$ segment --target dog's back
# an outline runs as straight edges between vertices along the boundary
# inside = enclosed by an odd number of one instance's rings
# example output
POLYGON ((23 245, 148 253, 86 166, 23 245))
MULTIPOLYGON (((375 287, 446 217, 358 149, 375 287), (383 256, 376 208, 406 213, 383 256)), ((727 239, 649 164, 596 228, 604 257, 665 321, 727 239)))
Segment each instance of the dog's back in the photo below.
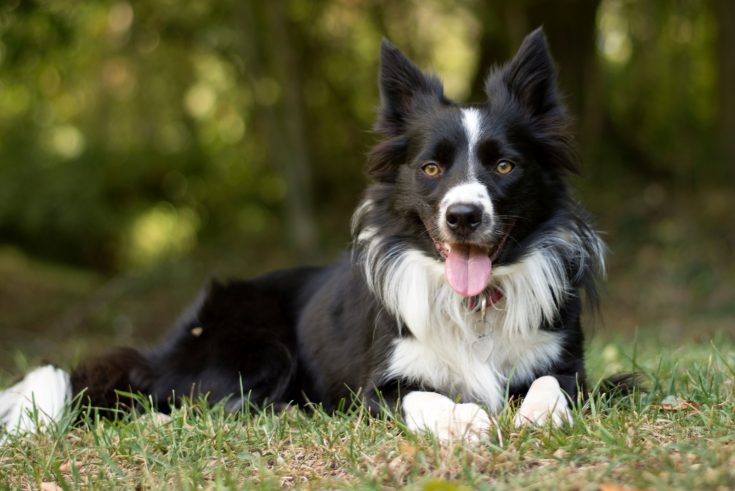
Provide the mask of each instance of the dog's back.
POLYGON ((178 398, 205 396, 213 403, 228 397, 228 408, 240 409, 243 396, 255 404, 298 402, 311 386, 311 379, 301 366, 297 352, 296 322, 310 294, 325 272, 322 268, 300 268, 275 272, 246 281, 212 282, 172 328, 162 344, 148 353, 130 348, 121 348, 91 359, 71 373, 72 394, 83 394, 83 401, 99 408, 115 408, 130 404, 118 391, 142 393, 151 397, 161 411, 167 411, 170 403, 175 403, 178 398))

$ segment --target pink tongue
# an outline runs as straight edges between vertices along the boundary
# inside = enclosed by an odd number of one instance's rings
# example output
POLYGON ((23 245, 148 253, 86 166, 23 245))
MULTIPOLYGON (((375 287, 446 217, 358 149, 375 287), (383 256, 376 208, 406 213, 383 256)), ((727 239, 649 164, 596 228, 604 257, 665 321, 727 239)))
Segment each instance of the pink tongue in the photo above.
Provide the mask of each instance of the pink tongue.
POLYGON ((473 246, 453 244, 445 262, 445 267, 447 279, 451 287, 459 294, 463 296, 474 296, 480 294, 486 287, 489 281, 491 273, 491 262, 487 252, 479 248, 473 246))

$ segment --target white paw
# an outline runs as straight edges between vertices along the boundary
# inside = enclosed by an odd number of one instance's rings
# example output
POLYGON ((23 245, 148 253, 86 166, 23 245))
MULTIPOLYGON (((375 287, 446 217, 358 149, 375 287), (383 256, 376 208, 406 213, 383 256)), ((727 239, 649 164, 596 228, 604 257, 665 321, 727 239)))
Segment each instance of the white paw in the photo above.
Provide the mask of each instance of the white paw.
POLYGON ((554 426, 560 427, 566 424, 572 424, 572 418, 567 399, 556 378, 549 376, 542 376, 533 382, 514 420, 514 424, 518 427, 525 425, 543 425, 550 418, 554 426))
POLYGON ((403 398, 402 406, 406 422, 410 430, 415 432, 428 431, 434 434, 440 441, 447 442, 459 440, 472 441, 478 441, 489 434, 491 423, 489 416, 479 405, 472 403, 457 404, 447 397, 433 392, 413 391, 403 398))

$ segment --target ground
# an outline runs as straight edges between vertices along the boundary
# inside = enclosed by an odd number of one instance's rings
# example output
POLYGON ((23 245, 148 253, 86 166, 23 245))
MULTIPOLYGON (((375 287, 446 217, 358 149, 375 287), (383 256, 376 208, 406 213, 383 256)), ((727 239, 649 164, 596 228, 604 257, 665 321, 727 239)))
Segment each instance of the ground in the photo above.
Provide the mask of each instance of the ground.
MULTIPOLYGON (((396 419, 370 417, 358 406, 330 416, 318 409, 251 412, 237 416, 226 415, 220 406, 205 410, 196 402, 175 411, 170 417, 135 416, 113 421, 90 418, 76 427, 64 421, 50 433, 15 438, 0 447, 0 489, 134 488, 139 489, 274 489, 285 487, 324 489, 370 489, 401 488, 435 490, 476 489, 602 489, 606 491, 641 488, 678 489, 731 489, 735 487, 735 344, 720 320, 719 328, 684 337, 652 324, 641 330, 610 330, 610 315, 591 332, 587 359, 592 380, 621 371, 639 370, 648 378, 648 390, 632 398, 611 400, 594 397, 575 411, 573 427, 564 429, 542 428, 518 430, 511 425, 512 409, 503 412, 486 440, 478 445, 441 445, 429 436, 412 434, 396 419)), ((142 335, 145 327, 172 314, 196 289, 188 286, 172 290, 161 285, 190 283, 170 280, 173 273, 108 280, 42 267, 0 255, 0 270, 14 281, 0 287, 0 296, 15 315, 2 327, 0 386, 4 386, 28 368, 55 353, 61 363, 73 363, 77 357, 96 349, 102 337, 119 343, 142 335), (131 299, 146 296, 145 307, 131 299), (31 298, 46 298, 45 302, 31 302, 31 298), (106 333, 96 325, 110 325, 106 333)), ((199 276, 201 271, 175 269, 182 279, 199 276)))

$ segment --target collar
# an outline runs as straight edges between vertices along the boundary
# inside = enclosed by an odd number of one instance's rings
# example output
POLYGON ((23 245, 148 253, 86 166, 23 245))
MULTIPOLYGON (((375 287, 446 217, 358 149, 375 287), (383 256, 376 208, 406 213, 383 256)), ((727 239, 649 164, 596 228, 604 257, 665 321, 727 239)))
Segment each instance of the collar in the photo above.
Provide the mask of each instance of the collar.
POLYGON ((476 310, 479 307, 482 313, 483 317, 486 309, 493 306, 504 298, 504 294, 503 291, 496 287, 488 288, 480 295, 468 298, 466 302, 468 309, 472 311, 476 310))
POLYGON ((476 333, 477 337, 476 341, 481 341, 487 337, 490 333, 491 324, 486 319, 486 311, 488 306, 491 307, 504 298, 503 292, 497 287, 492 287, 484 291, 482 295, 475 296, 467 299, 466 304, 468 308, 471 312, 480 312, 480 317, 476 324, 476 333))

